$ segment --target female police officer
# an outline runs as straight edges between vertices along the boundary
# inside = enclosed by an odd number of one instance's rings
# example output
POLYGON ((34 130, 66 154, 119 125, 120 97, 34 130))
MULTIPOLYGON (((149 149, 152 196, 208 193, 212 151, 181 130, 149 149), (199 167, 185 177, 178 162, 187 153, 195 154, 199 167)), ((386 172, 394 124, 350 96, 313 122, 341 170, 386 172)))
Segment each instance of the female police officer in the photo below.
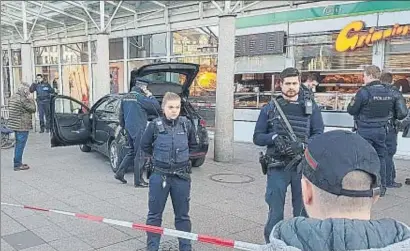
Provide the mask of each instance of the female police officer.
MULTIPOLYGON (((152 173, 149 179, 149 211, 147 219, 147 225, 157 226, 161 226, 162 220, 162 216, 167 200, 168 195, 170 193, 175 215, 175 226, 177 230, 191 232, 191 224, 189 214, 188 216, 191 183, 190 178, 190 169, 189 154, 197 145, 195 134, 195 130, 190 122, 186 117, 180 116, 181 99, 177 94, 168 92, 164 96, 162 103, 162 108, 165 116, 156 119, 149 124, 143 136, 141 143, 141 147, 144 152, 152 156, 152 173)), ((160 239, 160 234, 147 233, 147 250, 151 251, 159 249, 160 239)), ((179 239, 179 250, 184 251, 192 250, 190 241, 185 239, 179 239)))

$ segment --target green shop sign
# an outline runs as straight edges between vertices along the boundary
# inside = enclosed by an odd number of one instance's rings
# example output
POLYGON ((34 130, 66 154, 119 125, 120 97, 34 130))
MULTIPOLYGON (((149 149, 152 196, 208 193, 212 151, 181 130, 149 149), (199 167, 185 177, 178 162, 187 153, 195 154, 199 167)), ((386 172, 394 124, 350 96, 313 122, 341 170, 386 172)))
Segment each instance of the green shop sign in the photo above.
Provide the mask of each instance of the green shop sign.
POLYGON ((366 2, 353 3, 337 5, 332 5, 324 7, 317 7, 297 10, 292 10, 255 16, 237 18, 236 23, 236 28, 238 29, 251 27, 262 26, 290 22, 298 22, 310 20, 314 20, 336 18, 347 16, 351 16, 362 15, 380 12, 389 12, 410 10, 410 1, 368 1, 366 2))

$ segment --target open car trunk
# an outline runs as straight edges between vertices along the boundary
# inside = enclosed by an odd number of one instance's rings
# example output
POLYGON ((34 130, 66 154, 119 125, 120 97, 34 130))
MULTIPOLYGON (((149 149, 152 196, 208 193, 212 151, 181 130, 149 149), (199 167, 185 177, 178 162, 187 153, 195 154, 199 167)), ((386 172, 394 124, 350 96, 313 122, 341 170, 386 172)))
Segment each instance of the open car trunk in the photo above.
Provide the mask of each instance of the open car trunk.
POLYGON ((131 76, 129 89, 130 91, 137 81, 141 81, 148 84, 147 88, 152 92, 152 94, 158 98, 160 98, 165 95, 166 92, 173 92, 178 94, 182 97, 189 97, 189 89, 193 82, 199 71, 199 64, 183 63, 159 63, 157 64, 151 64, 143 66, 137 69, 131 70, 131 76))

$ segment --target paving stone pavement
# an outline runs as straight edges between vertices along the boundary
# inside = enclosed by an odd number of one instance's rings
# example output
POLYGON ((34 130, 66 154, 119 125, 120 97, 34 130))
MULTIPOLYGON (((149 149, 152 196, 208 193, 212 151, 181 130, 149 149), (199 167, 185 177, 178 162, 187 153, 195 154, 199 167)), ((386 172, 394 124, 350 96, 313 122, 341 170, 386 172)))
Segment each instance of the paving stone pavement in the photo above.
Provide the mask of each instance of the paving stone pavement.
MULTIPOLYGON (((23 160, 32 167, 29 171, 14 172, 12 168, 13 149, 1 151, 1 202, 23 204, 74 212, 80 212, 114 219, 144 223, 147 212, 147 189, 137 189, 132 186, 132 173, 125 175, 131 184, 124 185, 115 180, 106 158, 97 153, 83 153, 76 147, 50 148, 48 134, 31 133, 23 160)), ((261 174, 257 160, 259 148, 251 144, 235 143, 235 159, 233 163, 227 164, 214 162, 212 146, 204 166, 193 169, 192 195, 190 213, 193 227, 192 232, 211 235, 259 244, 263 243, 263 228, 267 214, 267 206, 264 201, 266 177, 261 174), (222 183, 227 178, 233 183, 222 183), (234 183, 243 180, 249 183, 234 183)), ((1 206, 1 250, 46 251, 50 250, 69 251, 98 250, 145 250, 146 237, 144 232, 117 226, 108 225, 45 212, 38 212, 17 208, 1 206)), ((410 216, 408 212, 410 205, 410 185, 403 188, 389 191, 374 207, 373 218, 392 217, 410 225, 410 216)), ((405 177, 410 177, 410 160, 396 160, 398 182, 404 182, 405 177)), ((172 205, 168 199, 163 218, 163 227, 174 228, 172 205)), ((165 236, 162 240, 162 250, 177 250, 177 240, 165 236)), ((229 250, 206 244, 194 243, 194 250, 229 250)), ((285 218, 291 217, 291 198, 288 194, 285 209, 285 218)))

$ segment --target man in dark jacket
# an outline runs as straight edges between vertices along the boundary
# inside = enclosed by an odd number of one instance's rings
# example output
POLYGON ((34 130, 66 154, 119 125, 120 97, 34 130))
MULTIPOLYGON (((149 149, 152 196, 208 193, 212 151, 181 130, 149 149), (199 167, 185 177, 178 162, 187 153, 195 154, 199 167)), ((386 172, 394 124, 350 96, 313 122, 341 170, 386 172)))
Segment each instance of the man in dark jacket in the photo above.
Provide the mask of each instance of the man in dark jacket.
MULTIPOLYGON (((394 108, 392 112, 391 120, 389 120, 387 125, 386 144, 387 151, 386 160, 386 186, 389 188, 399 188, 403 185, 401 183, 395 182, 396 172, 393 158, 396 153, 397 149, 397 145, 398 129, 399 125, 401 122, 397 119, 397 115, 394 108)), ((381 75, 380 81, 388 87, 389 87, 391 91, 396 98, 395 106, 402 107, 403 113, 407 110, 406 106, 406 102, 403 96, 397 88, 393 84, 393 78, 392 73, 386 72, 381 75)), ((405 115, 403 114, 398 116, 405 115)))
POLYGON ((366 85, 361 87, 347 107, 347 110, 350 115, 354 116, 357 127, 357 133, 369 142, 375 149, 379 156, 381 168, 382 197, 385 194, 387 185, 386 182, 386 157, 387 153, 386 142, 387 127, 388 123, 396 113, 397 119, 403 119, 407 114, 407 108, 400 103, 398 97, 392 92, 390 87, 388 87, 380 82, 381 70, 376 66, 372 65, 364 68, 364 81, 366 85))
POLYGON ((269 234, 276 223, 283 219, 284 215, 284 207, 287 188, 291 184, 293 213, 294 217, 306 214, 303 208, 300 183, 301 175, 295 171, 298 163, 294 161, 296 156, 300 156, 303 151, 305 145, 313 137, 324 132, 324 124, 320 109, 310 95, 309 90, 301 90, 300 85, 300 75, 298 70, 294 68, 287 68, 281 72, 281 90, 282 94, 275 98, 281 108, 289 123, 290 129, 286 126, 286 122, 281 117, 276 106, 272 101, 267 105, 262 108, 255 126, 253 141, 257 146, 266 146, 267 172, 267 184, 265 196, 265 200, 269 207, 269 214, 264 233, 266 242, 269 242, 269 234), (290 130, 294 131, 294 135, 298 139, 294 141, 288 135, 290 130))
POLYGON ((122 101, 120 107, 120 119, 119 119, 121 127, 124 128, 127 133, 128 142, 131 149, 123 159, 114 177, 124 183, 128 182, 124 179, 124 175, 128 167, 133 163, 134 169, 134 187, 147 187, 147 183, 143 179, 141 170, 142 164, 142 153, 140 150, 140 144, 141 138, 146 128, 149 115, 159 115, 160 107, 159 103, 149 90, 147 88, 147 84, 142 81, 137 81, 135 85, 131 90, 131 91, 122 101))
POLYGON ((44 133, 44 129, 48 134, 50 127, 50 107, 51 95, 55 93, 55 92, 52 86, 43 79, 43 75, 41 74, 37 74, 36 79, 37 81, 30 86, 30 91, 31 93, 36 92, 36 99, 38 108, 40 124, 40 133, 44 133))
POLYGON ((302 181, 302 189, 303 199, 309 218, 298 217, 280 222, 275 226, 270 235, 270 244, 259 247, 259 251, 344 251, 372 250, 376 251, 408 251, 410 246, 410 227, 392 219, 385 219, 371 220, 371 208, 380 196, 380 165, 377 153, 369 143, 358 135, 348 131, 336 130, 321 134, 312 140, 305 151, 303 160, 297 169, 303 174, 302 181))

